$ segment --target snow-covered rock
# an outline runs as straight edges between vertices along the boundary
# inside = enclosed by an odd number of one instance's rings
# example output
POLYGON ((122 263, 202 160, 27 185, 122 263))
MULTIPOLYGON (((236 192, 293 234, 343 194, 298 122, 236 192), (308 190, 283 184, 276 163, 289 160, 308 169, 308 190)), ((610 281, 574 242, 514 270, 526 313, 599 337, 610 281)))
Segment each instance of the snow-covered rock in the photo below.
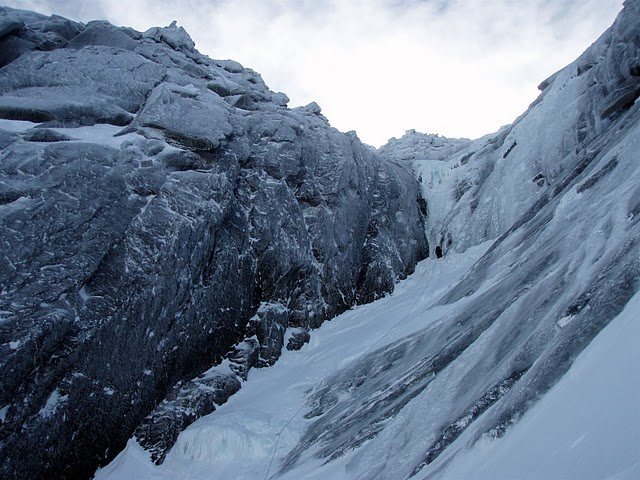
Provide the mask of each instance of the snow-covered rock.
POLYGON ((177 22, 175 20, 167 27, 154 27, 144 32, 143 36, 148 37, 160 42, 160 41, 164 42, 171 47, 176 50, 194 51, 195 47, 195 44, 188 33, 184 29, 182 26, 177 26, 177 22))
POLYGON ((419 186, 409 169, 383 159, 354 137, 332 129, 316 104, 289 111, 285 94, 271 92, 258 74, 231 60, 215 61, 198 53, 186 31, 174 24, 142 33, 101 22, 81 24, 4 7, 0 9, 0 235, 0 404, 4 416, 0 428, 0 460, 3 478, 89 477, 98 465, 112 458, 133 434, 160 463, 184 426, 212 411, 238 389, 251 368, 275 364, 284 346, 299 348, 309 339, 309 330, 358 303, 371 301, 393 290, 396 281, 407 276, 427 253, 419 186))

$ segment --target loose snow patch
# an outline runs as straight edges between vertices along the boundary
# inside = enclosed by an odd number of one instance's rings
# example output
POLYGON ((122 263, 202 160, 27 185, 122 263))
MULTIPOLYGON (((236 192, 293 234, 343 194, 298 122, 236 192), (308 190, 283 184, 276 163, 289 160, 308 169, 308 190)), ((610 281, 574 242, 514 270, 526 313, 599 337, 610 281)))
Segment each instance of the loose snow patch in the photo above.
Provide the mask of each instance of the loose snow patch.
POLYGON ((46 402, 44 407, 39 411, 39 415, 46 418, 54 414, 60 404, 64 403, 68 399, 68 395, 61 395, 59 390, 57 387, 50 395, 46 402))
POLYGON ((50 128, 56 132, 71 137, 72 140, 97 144, 118 148, 126 141, 132 140, 140 137, 133 133, 118 136, 114 136, 122 131, 122 127, 106 124, 96 124, 96 125, 71 128, 50 128))

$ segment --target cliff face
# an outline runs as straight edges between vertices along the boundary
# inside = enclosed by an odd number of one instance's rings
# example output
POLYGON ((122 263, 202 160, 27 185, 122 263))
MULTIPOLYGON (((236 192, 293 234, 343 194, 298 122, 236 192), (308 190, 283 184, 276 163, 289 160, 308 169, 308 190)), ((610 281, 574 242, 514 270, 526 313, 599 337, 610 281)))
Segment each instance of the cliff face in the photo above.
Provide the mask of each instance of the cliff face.
POLYGON ((330 127, 316 104, 288 110, 286 95, 270 91, 256 73, 232 61, 214 61, 198 53, 185 31, 174 25, 141 33, 99 21, 87 24, 0 8, 0 460, 3 478, 87 478, 134 437, 117 461, 100 473, 101 478, 130 478, 137 470, 162 479, 213 469, 228 478, 303 478, 305 473, 348 478, 447 478, 448 468, 481 439, 498 441, 559 381, 585 349, 640 290, 640 102, 640 0, 629 0, 613 26, 579 58, 540 85, 541 95, 512 125, 478 140, 450 139, 411 132, 376 152, 330 127), (319 346, 293 353, 233 398, 251 368, 274 365, 284 348, 299 349, 309 338, 311 329, 356 304, 377 300, 430 251, 442 260, 426 262, 402 293, 348 313, 350 329, 321 329, 319 346), (189 425, 228 400, 225 410, 189 425), (245 442, 233 451, 233 438, 245 442))
POLYGON ((395 281, 412 272, 417 261, 429 254, 423 226, 425 204, 414 176, 403 164, 385 159, 351 135, 332 129, 316 104, 288 110, 286 95, 270 91, 258 74, 232 61, 214 61, 198 53, 187 33, 174 25, 142 33, 97 21, 82 25, 60 18, 4 8, 0 10, 0 359, 0 385, 0 457, 3 478, 89 477, 98 465, 113 457, 133 433, 159 462, 183 428, 237 391, 249 368, 273 365, 283 347, 298 348, 309 339, 309 330, 357 303, 369 302, 393 290, 395 281))
POLYGON ((224 406, 183 431, 161 467, 154 465, 133 441, 96 477, 101 480, 123 480, 138 476, 170 480, 177 477, 302 480, 325 478, 348 480, 495 478, 638 478, 639 376, 637 338, 640 298, 640 0, 628 0, 616 21, 583 55, 540 85, 541 95, 513 124, 478 140, 450 139, 413 132, 390 142, 378 153, 413 169, 422 186, 427 238, 433 254, 394 294, 348 312, 316 331, 317 341, 298 352, 288 352, 272 370, 261 372, 224 406))

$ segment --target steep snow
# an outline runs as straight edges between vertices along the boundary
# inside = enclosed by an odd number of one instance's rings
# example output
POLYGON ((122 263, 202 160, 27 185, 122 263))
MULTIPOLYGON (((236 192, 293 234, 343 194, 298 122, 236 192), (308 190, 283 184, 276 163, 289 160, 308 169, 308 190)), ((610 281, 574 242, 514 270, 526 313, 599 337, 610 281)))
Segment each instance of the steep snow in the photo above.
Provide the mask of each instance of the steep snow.
POLYGON ((470 478, 532 480, 536 479, 631 480, 640 478, 640 389, 637 382, 640 376, 640 295, 636 294, 620 315, 609 324, 580 355, 565 376, 501 439, 483 438, 468 452, 444 462, 441 474, 424 478, 470 478))
MULTIPOLYGON (((371 304, 355 307, 316 330, 309 344, 299 351, 286 351, 275 367, 251 371, 241 390, 226 404, 219 407, 215 414, 200 419, 185 430, 163 464, 155 467, 149 460, 149 455, 133 441, 109 466, 97 472, 96 479, 131 479, 135 478, 168 479, 180 478, 207 479, 221 478, 252 479, 264 477, 274 454, 270 475, 276 474, 283 459, 300 439, 300 434, 311 421, 304 418, 305 394, 328 376, 341 370, 368 353, 437 321, 469 300, 446 306, 434 305, 439 296, 451 287, 489 247, 489 242, 460 254, 452 254, 442 261, 426 260, 417 265, 416 273, 399 283, 392 294, 371 304)), ((315 469, 317 461, 296 470, 285 478, 295 479, 315 469)), ((335 478, 321 471, 318 478, 335 478)))

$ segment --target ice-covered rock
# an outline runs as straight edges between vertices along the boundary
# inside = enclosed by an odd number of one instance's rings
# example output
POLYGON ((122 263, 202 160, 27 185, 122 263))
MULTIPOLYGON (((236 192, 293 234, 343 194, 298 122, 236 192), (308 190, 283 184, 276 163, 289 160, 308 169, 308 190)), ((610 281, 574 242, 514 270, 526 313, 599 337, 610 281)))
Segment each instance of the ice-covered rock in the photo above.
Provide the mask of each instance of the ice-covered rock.
POLYGON ((240 387, 250 368, 273 365, 283 347, 298 348, 309 338, 309 330, 352 306, 385 295, 427 254, 419 187, 410 170, 382 159, 359 141, 330 127, 317 106, 288 110, 285 94, 271 92, 257 73, 233 61, 212 60, 198 53, 186 32, 174 24, 142 33, 101 22, 79 23, 1 7, 0 72, 0 366, 3 372, 0 384, 0 460, 3 478, 87 477, 119 451, 133 434, 160 462, 184 426, 215 409, 240 387), (47 409, 53 391, 61 401, 47 409))
POLYGON ((556 195, 589 166, 598 163, 607 150, 606 140, 619 134, 619 118, 635 110, 640 93, 639 44, 637 26, 632 20, 638 8, 634 0, 625 3, 624 13, 611 29, 574 62, 542 82, 540 97, 511 125, 505 126, 495 134, 471 141, 444 138, 410 131, 401 140, 393 139, 380 149, 380 153, 400 161, 412 163, 425 191, 428 208, 427 233, 432 250, 439 246, 445 251, 451 249, 462 251, 489 238, 496 238, 510 230, 522 217, 523 213, 556 195))
POLYGON ((468 139, 454 139, 448 138, 435 134, 422 134, 413 129, 406 131, 404 136, 399 139, 393 138, 380 148, 380 153, 391 157, 401 162, 415 161, 450 160, 459 152, 469 146, 472 142, 468 139))
POLYGON ((189 35, 182 26, 177 26, 177 22, 175 20, 168 26, 163 28, 159 27, 154 27, 144 32, 143 36, 154 39, 156 41, 165 43, 175 50, 194 51, 195 47, 195 44, 189 35))
POLYGON ((214 471, 227 478, 252 479, 270 472, 275 478, 446 478, 447 469, 481 440, 501 438, 571 367, 574 360, 625 307, 640 288, 640 164, 636 161, 640 143, 640 71, 639 0, 628 0, 615 25, 576 61, 542 83, 540 98, 513 124, 478 140, 454 140, 411 132, 377 152, 330 127, 317 104, 287 110, 284 96, 270 91, 258 74, 233 61, 216 61, 200 55, 176 25, 144 34, 98 22, 83 25, 3 8, 7 22, 18 22, 0 42, 7 63, 0 71, 4 106, 0 115, 0 316, 0 456, 3 478, 89 476, 134 437, 122 456, 99 476, 130 479, 136 468, 164 479, 214 471), (379 299, 427 253, 424 226, 434 256, 400 294, 342 316, 351 324, 324 324, 320 334, 309 330, 356 304, 379 299), (86 69, 92 91, 84 91, 68 68, 86 69), (276 364, 260 373, 254 390, 249 369, 276 364))
POLYGON ((104 123, 123 125, 130 123, 138 109, 142 107, 154 86, 160 82, 165 74, 167 68, 147 60, 138 54, 110 47, 98 46, 87 46, 79 50, 61 48, 49 52, 35 51, 24 54, 0 70, 0 118, 44 122, 57 126, 74 126, 104 123))

